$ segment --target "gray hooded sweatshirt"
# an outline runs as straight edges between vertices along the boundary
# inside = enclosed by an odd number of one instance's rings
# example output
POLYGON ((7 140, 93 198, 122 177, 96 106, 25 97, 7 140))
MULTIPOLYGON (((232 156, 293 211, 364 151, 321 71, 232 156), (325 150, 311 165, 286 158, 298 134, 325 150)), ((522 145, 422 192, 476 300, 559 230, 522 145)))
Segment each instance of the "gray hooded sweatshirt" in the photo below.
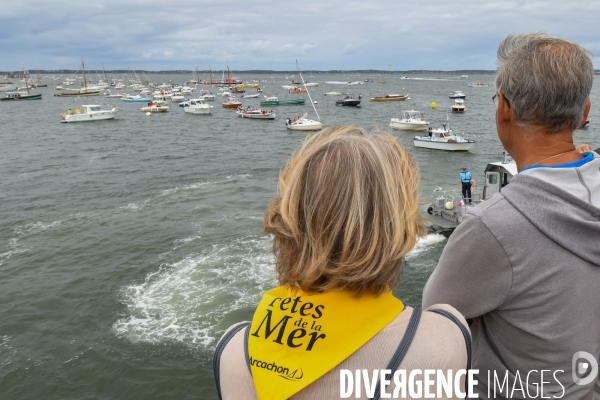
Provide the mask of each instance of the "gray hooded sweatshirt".
POLYGON ((592 399, 594 382, 581 385, 575 384, 575 378, 581 377, 581 370, 575 371, 585 359, 574 360, 574 354, 582 351, 591 354, 593 363, 588 362, 588 372, 598 362, 600 351, 600 155, 592 153, 595 158, 579 168, 542 168, 528 170, 514 177, 509 185, 489 200, 469 211, 446 245, 438 265, 424 288, 423 307, 446 302, 474 321, 471 326, 473 340, 473 368, 479 370, 477 391, 480 398, 543 398, 592 399))

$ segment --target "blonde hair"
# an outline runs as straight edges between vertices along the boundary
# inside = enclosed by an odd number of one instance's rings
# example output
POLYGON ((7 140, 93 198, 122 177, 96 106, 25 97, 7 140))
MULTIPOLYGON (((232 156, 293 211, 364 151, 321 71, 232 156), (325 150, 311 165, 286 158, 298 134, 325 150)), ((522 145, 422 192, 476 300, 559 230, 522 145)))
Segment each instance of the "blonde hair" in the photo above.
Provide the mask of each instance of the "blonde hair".
POLYGON ((309 137, 281 171, 279 178, 279 195, 275 197, 265 212, 264 220, 265 234, 274 234, 273 249, 276 259, 276 270, 280 284, 299 288, 306 292, 320 292, 334 290, 349 290, 358 296, 365 293, 380 294, 395 287, 400 281, 403 258, 426 232, 418 213, 420 180, 418 166, 410 154, 401 146, 396 138, 385 132, 367 130, 354 126, 328 128, 309 137))

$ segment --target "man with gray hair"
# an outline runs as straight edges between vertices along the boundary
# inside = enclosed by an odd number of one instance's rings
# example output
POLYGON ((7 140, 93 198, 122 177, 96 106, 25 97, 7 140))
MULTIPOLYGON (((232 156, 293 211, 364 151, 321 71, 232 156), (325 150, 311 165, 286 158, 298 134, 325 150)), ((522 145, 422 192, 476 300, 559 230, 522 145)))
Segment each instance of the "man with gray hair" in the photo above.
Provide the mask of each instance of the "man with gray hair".
POLYGON ((539 398, 592 399, 600 352, 600 156, 594 152, 578 152, 573 142, 573 132, 587 117, 590 106, 589 96, 594 78, 594 68, 589 53, 576 43, 542 34, 525 34, 506 37, 499 47, 496 80, 496 122, 499 139, 516 162, 519 173, 503 190, 484 203, 469 210, 462 223, 451 236, 424 290, 423 307, 439 303, 449 303, 470 319, 473 339, 473 368, 479 370, 477 391, 481 398, 539 398))

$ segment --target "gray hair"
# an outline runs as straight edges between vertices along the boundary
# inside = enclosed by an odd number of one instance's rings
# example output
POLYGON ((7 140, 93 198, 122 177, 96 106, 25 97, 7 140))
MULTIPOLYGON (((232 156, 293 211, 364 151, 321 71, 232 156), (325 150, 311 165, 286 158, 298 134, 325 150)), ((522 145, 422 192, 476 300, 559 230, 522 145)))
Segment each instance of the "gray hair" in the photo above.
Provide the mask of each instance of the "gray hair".
POLYGON ((531 33, 518 35, 509 35, 499 45, 497 54, 498 64, 495 84, 496 90, 502 93, 509 102, 518 123, 523 126, 540 125, 546 127, 548 132, 557 132, 567 128, 574 130, 581 125, 584 111, 594 81, 594 71, 591 53, 576 43, 541 33, 531 33))

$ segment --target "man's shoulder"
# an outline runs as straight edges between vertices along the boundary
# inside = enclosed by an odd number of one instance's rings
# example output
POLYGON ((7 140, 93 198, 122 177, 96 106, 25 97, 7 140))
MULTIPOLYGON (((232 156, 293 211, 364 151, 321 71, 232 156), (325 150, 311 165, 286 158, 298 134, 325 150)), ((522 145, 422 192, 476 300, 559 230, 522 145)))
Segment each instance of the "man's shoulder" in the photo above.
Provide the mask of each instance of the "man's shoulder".
POLYGON ((475 207, 470 208, 467 212, 467 215, 472 215, 477 217, 482 218, 497 214, 501 212, 505 209, 513 208, 511 204, 507 201, 502 194, 496 193, 489 199, 479 204, 475 207))

